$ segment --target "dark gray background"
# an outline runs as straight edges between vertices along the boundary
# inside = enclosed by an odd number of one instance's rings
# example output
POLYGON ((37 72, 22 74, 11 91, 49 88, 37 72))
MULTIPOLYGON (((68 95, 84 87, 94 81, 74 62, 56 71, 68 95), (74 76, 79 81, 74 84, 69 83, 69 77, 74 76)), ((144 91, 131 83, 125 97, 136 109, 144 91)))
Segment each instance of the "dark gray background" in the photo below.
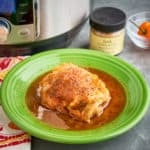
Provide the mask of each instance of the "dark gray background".
MULTIPOLYGON (((144 118, 133 128, 124 134, 113 139, 103 142, 99 142, 94 144, 78 145, 74 145, 60 144, 46 141, 35 138, 32 138, 32 150, 60 150, 58 149, 65 150, 150 150, 150 109, 146 114, 144 118)), ((143 73, 144 76, 150 86, 150 50, 145 51, 139 48, 138 48, 132 44, 127 35, 126 34, 125 47, 123 51, 118 57, 120 57, 134 66, 143 73)), ((123 10, 124 10, 127 15, 128 16, 134 13, 144 11, 150 10, 150 0, 94 0, 94 9, 95 7, 108 6, 112 6, 117 7, 123 10)), ((88 22, 87 22, 80 33, 69 47, 88 47, 89 39, 89 27, 88 22)))

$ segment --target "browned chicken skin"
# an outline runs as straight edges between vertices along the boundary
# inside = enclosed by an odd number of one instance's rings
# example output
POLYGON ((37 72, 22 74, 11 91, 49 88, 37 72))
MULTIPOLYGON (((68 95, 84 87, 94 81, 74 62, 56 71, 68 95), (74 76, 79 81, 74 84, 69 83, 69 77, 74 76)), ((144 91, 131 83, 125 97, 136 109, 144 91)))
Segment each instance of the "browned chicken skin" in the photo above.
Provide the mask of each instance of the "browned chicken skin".
POLYGON ((41 105, 42 105, 47 108, 53 110, 69 115, 74 118, 80 121, 84 121, 90 123, 91 119, 95 116, 98 116, 102 114, 104 109, 107 105, 111 99, 110 94, 103 81, 99 79, 97 75, 91 73, 85 69, 82 68, 70 63, 66 63, 61 65, 57 67, 51 72, 44 76, 41 81, 38 89, 41 101, 41 105))

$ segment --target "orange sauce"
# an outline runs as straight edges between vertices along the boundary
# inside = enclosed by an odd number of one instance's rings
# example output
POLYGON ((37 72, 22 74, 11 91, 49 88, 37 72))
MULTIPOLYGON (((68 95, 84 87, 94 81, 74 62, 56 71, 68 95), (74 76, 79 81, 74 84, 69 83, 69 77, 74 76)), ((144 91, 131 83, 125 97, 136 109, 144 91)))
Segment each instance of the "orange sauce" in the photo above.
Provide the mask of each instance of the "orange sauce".
MULTIPOLYGON (((97 70, 89 68, 88 69, 89 71, 93 73, 98 75, 105 83, 107 88, 109 89, 111 96, 111 100, 109 104, 105 109, 102 115, 98 117, 93 118, 90 124, 88 123, 78 121, 74 119, 69 116, 56 112, 52 111, 53 110, 44 109, 42 117, 41 116, 40 120, 53 127, 62 129, 71 130, 83 130, 95 128, 102 126, 116 119, 123 110, 125 106, 126 102, 126 97, 125 92, 123 87, 115 78, 104 72, 97 70)), ((39 112, 38 109, 40 105, 40 100, 38 96, 37 95, 37 90, 39 82, 42 78, 44 75, 34 81, 30 86, 27 92, 26 97, 26 102, 29 109, 37 118, 39 112)))

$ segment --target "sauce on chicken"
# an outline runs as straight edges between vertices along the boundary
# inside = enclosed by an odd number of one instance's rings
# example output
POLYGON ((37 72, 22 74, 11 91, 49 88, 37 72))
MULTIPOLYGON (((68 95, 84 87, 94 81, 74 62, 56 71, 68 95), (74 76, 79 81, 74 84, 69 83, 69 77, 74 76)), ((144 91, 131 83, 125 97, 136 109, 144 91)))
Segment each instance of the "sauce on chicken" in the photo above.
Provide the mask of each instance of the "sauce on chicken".
POLYGON ((43 75, 34 81, 29 88, 26 96, 27 104, 29 108, 37 118, 38 118, 51 126, 58 128, 72 130, 82 130, 94 128, 101 126, 113 120, 120 114, 123 109, 125 105, 125 100, 126 98, 124 90, 122 86, 116 79, 109 75, 101 71, 89 68, 88 69, 82 68, 72 64, 64 64, 59 66, 52 71, 43 75))

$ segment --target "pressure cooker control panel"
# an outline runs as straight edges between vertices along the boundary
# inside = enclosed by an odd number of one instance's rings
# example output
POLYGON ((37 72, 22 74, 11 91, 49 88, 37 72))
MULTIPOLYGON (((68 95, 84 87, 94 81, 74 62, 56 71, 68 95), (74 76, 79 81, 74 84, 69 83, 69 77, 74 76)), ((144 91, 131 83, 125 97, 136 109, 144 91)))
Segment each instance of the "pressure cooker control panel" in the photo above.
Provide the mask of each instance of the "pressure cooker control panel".
POLYGON ((36 0, 0 0, 0 40, 0 44, 15 44, 29 42, 35 40, 35 36, 34 29, 35 29, 34 24, 34 9, 33 5, 37 5, 36 0))

